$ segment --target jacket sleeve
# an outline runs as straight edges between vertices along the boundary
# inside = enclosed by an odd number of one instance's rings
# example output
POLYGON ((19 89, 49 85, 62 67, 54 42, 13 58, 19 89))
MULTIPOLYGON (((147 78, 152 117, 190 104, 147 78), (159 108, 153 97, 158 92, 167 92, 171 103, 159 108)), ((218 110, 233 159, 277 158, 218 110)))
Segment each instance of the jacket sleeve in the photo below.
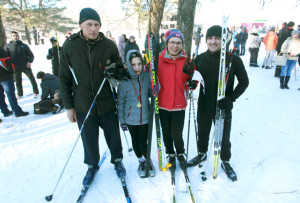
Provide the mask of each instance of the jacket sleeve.
POLYGON ((41 83, 41 87, 42 91, 41 98, 42 100, 46 99, 49 95, 50 94, 49 90, 45 84, 46 83, 41 83))
POLYGON ((53 54, 52 53, 52 49, 49 49, 48 51, 48 55, 46 56, 48 60, 52 59, 53 54))
POLYGON ((117 101, 117 106, 119 121, 121 124, 124 123, 125 123, 125 109, 126 93, 126 89, 124 84, 123 86, 124 82, 122 85, 122 82, 119 86, 118 92, 117 95, 118 100, 117 101))
POLYGON ((281 50, 282 53, 287 54, 288 52, 289 39, 290 38, 286 39, 282 45, 281 50))
POLYGON ((25 48, 25 52, 28 59, 28 61, 26 61, 32 63, 34 60, 34 56, 28 45, 26 45, 25 48))
POLYGON ((238 82, 237 86, 234 89, 233 93, 231 94, 231 98, 233 102, 241 96, 239 95, 242 95, 248 86, 249 84, 249 79, 246 70, 242 61, 239 57, 236 57, 234 58, 235 62, 235 74, 237 78, 238 82))
POLYGON ((4 49, 6 53, 7 53, 9 57, 11 57, 10 54, 9 47, 8 49, 8 44, 4 46, 4 49))
POLYGON ((70 63, 68 60, 68 55, 67 55, 65 46, 63 46, 63 49, 61 53, 60 63, 59 70, 59 77, 61 86, 63 103, 64 103, 66 109, 69 109, 74 108, 73 95, 73 77, 71 72, 69 68, 70 63))

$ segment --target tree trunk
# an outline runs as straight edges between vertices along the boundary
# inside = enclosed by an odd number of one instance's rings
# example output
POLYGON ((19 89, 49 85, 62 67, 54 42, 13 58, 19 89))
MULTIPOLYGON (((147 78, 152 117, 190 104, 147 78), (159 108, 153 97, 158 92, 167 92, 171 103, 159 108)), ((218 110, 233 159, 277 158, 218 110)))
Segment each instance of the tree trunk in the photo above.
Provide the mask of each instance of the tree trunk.
POLYGON ((0 46, 3 48, 6 44, 6 40, 7 40, 4 27, 2 22, 2 18, 1 9, 0 10, 0 46))
POLYGON ((192 41, 193 32, 194 22, 195 12, 197 0, 191 0, 187 1, 183 0, 179 0, 178 11, 177 17, 177 21, 178 29, 181 31, 184 36, 184 50, 187 52, 191 53, 192 41))
POLYGON ((31 45, 31 40, 30 35, 28 29, 27 24, 25 24, 25 32, 26 38, 28 42, 29 45, 31 45))
POLYGON ((151 3, 151 11, 152 9, 151 16, 151 30, 155 36, 160 33, 159 32, 163 15, 165 4, 166 0, 152 0, 151 3))

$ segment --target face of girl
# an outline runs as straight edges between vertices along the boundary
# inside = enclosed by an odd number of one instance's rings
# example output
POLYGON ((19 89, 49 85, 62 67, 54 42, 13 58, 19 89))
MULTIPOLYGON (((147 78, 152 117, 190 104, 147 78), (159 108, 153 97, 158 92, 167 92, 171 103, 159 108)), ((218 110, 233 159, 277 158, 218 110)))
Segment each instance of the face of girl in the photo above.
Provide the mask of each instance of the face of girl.
POLYGON ((131 64, 132 68, 135 73, 135 74, 140 75, 140 74, 142 71, 142 62, 140 58, 138 57, 133 58, 131 60, 131 64))

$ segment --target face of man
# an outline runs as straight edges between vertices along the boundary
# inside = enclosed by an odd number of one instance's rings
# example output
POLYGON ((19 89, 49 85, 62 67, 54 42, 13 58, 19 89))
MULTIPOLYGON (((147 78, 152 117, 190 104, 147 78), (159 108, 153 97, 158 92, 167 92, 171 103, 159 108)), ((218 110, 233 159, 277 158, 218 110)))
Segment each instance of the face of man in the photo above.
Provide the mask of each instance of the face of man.
POLYGON ((53 41, 52 44, 53 47, 56 47, 57 46, 57 42, 55 41, 53 41))
POLYGON ((133 38, 131 38, 129 39, 131 43, 134 43, 135 41, 135 39, 133 38))
POLYGON ((136 58, 132 58, 131 61, 131 65, 134 72, 138 75, 140 75, 140 74, 142 70, 142 62, 140 58, 138 57, 134 57, 136 58))
POLYGON ((165 44, 166 41, 166 37, 164 36, 163 35, 162 39, 165 44))
POLYGON ((79 25, 82 31, 84 37, 89 39, 93 40, 97 39, 98 35, 99 35, 100 25, 98 21, 94 20, 87 20, 85 21, 79 25))
POLYGON ((12 39, 15 41, 17 41, 19 38, 18 34, 14 33, 12 33, 12 39))
POLYGON ((214 53, 220 50, 221 48, 221 39, 220 37, 212 36, 210 37, 208 37, 206 42, 209 50, 212 53, 214 53))
POLYGON ((167 47, 168 53, 171 57, 175 57, 179 55, 181 53, 183 46, 181 38, 175 37, 171 37, 168 41, 167 47))

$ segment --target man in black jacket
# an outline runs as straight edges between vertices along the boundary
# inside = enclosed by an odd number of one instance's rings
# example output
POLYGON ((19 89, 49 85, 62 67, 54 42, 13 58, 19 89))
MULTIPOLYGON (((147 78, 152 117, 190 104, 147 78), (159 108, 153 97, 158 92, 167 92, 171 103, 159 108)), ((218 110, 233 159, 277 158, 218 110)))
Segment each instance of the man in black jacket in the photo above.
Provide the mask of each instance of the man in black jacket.
POLYGON ((30 49, 28 45, 24 44, 23 42, 19 40, 19 36, 17 32, 13 31, 11 34, 13 40, 8 43, 5 47, 5 50, 8 54, 15 66, 15 72, 14 77, 16 84, 17 89, 17 93, 19 97, 23 96, 22 77, 22 73, 25 73, 26 75, 29 79, 32 85, 34 94, 36 97, 39 92, 38 87, 32 72, 31 65, 34 59, 34 56, 30 49))
POLYGON ((54 75, 58 77, 59 63, 59 54, 61 50, 61 47, 57 46, 57 39, 55 37, 51 37, 50 39, 51 45, 52 43, 52 48, 49 49, 48 52, 47 56, 46 56, 48 60, 51 60, 52 64, 52 71, 54 75))
MULTIPOLYGON (((78 33, 72 35, 64 42, 61 55, 59 74, 63 96, 63 102, 67 111, 67 116, 71 122, 77 122, 80 129, 98 90, 104 79, 104 69, 108 62, 115 63, 120 63, 120 59, 118 49, 112 40, 106 38, 102 32, 99 32, 101 25, 100 17, 96 11, 90 8, 85 8, 80 11, 79 25, 81 29, 78 33)), ((111 163, 115 164, 115 169, 119 176, 125 176, 126 172, 122 162, 123 157, 117 113, 115 103, 111 89, 110 84, 106 81, 100 93, 97 97, 96 102, 92 110, 90 115, 85 124, 81 134, 84 148, 85 157, 84 162, 89 168, 83 182, 84 186, 90 184, 94 176, 98 169, 98 163, 100 158, 98 142, 99 136, 99 125, 104 131, 104 135, 109 149, 111 153, 111 163)))
POLYGON ((41 100, 38 104, 39 109, 41 109, 45 110, 45 112, 50 111, 54 113, 52 114, 55 114, 59 112, 64 108, 61 96, 61 88, 59 78, 54 75, 41 71, 37 73, 37 79, 41 79, 41 88, 42 92, 41 96, 41 100), (54 105, 56 104, 60 105, 58 106, 54 105))
MULTIPOLYGON (((216 24, 207 30, 206 39, 208 50, 196 57, 195 62, 197 69, 203 77, 205 85, 205 93, 203 93, 203 88, 201 85, 198 102, 198 113, 197 117, 198 125, 198 135, 199 137, 197 145, 199 154, 194 158, 188 162, 188 166, 194 166, 202 161, 206 160, 206 154, 208 150, 209 135, 210 133, 212 123, 215 119, 217 100, 217 94, 220 60, 221 38, 222 28, 216 24)), ((225 98, 218 101, 219 108, 225 110, 225 115, 223 136, 221 150, 221 154, 222 166, 234 173, 234 172, 229 163, 231 156, 231 149, 230 136, 232 113, 233 103, 245 90, 248 86, 249 82, 246 70, 242 61, 237 55, 230 55, 227 51, 226 58, 226 67, 228 67, 230 61, 233 63, 227 76, 225 98), (234 89, 234 78, 236 76, 239 82, 234 89)))
POLYGON ((14 111, 16 117, 26 116, 30 113, 24 112, 18 104, 15 93, 15 88, 13 79, 14 67, 10 58, 5 51, 1 48, 0 49, 0 107, 2 114, 3 112, 4 117, 7 117, 13 114, 14 111), (8 100, 13 111, 9 110, 7 105, 5 102, 5 97, 4 92, 6 93, 8 100))

